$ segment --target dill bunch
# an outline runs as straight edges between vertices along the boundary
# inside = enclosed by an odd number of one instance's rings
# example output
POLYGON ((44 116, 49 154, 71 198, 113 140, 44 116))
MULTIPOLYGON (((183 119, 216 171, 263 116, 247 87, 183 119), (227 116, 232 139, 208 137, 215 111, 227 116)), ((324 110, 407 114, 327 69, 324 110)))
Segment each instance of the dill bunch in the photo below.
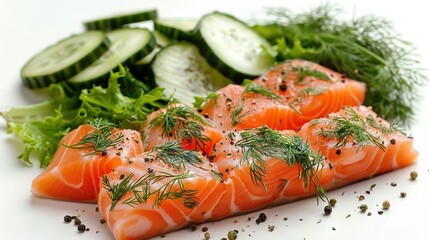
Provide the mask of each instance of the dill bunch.
POLYGON ((422 69, 418 67, 419 61, 413 52, 414 48, 411 43, 400 39, 399 34, 395 32, 391 22, 381 17, 372 15, 366 15, 346 20, 341 20, 337 17, 344 11, 333 4, 323 4, 306 12, 295 14, 284 8, 269 8, 266 12, 271 19, 262 24, 253 26, 257 31, 274 45, 277 52, 277 61, 298 58, 318 63, 346 75, 350 78, 365 82, 367 86, 366 98, 364 104, 372 107, 381 117, 399 124, 408 127, 413 120, 414 112, 413 106, 418 98, 416 90, 428 80, 427 76, 422 74, 422 69))

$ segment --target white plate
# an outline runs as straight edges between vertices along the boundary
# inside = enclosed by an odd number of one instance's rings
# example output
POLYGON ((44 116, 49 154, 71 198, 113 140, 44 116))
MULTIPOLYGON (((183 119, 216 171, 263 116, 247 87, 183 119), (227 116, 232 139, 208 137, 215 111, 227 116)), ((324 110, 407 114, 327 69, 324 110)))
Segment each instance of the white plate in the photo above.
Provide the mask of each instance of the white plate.
MULTIPOLYGON (((226 219, 218 222, 202 224, 194 233, 184 230, 168 234, 164 239, 203 239, 201 227, 207 225, 213 239, 219 239, 226 236, 227 231, 235 229, 239 231, 239 239, 427 239, 427 226, 429 191, 429 172, 427 139, 429 128, 426 123, 429 118, 429 98, 424 96, 412 131, 415 138, 415 146, 420 152, 419 162, 413 166, 345 187, 329 193, 339 201, 331 216, 323 216, 323 203, 318 206, 313 198, 260 211, 267 214, 269 220, 256 226, 255 220, 259 212, 226 219), (391 208, 381 215, 377 213, 385 199, 391 201, 391 208), (362 203, 368 204, 372 216, 360 213, 356 207, 362 203), (417 181, 410 181, 408 175, 413 169, 419 172, 417 181), (377 184, 369 196, 364 192, 373 184, 377 184), (401 190, 409 193, 405 199, 398 196, 401 190), (268 225, 276 226, 273 232, 268 232, 268 225), (363 202, 357 199, 362 193, 366 198, 363 202), (396 187, 389 186, 392 181, 397 183, 396 187)), ((261 12, 261 6, 277 6, 282 5, 298 11, 319 5, 320 0, 280 1, 267 0, 263 1, 162 1, 101 0, 93 1, 84 0, 66 1, 45 0, 33 1, 18 0, 14 1, 2 1, 0 8, 0 107, 13 105, 34 103, 43 99, 43 92, 25 89, 19 79, 19 70, 30 57, 42 49, 64 37, 83 30, 82 21, 117 13, 144 9, 157 8, 161 16, 197 18, 203 14, 215 10, 227 11, 243 19, 251 19, 255 13, 261 12)), ((100 215, 95 210, 96 205, 64 202, 42 199, 32 196, 30 188, 31 180, 43 170, 36 167, 28 167, 21 164, 15 157, 23 151, 19 141, 5 133, 5 123, 0 120, 0 239, 77 239, 106 240, 113 239, 106 225, 100 223, 100 215), (83 222, 90 228, 90 232, 78 233, 75 226, 63 223, 63 217, 67 214, 80 215, 83 222)), ((350 14, 340 17, 351 18, 353 14, 360 15, 368 13, 384 16, 393 21, 401 37, 413 42, 422 61, 422 66, 427 68, 429 61, 429 48, 427 42, 427 26, 429 15, 422 1, 413 0, 403 1, 369 1, 357 0, 339 4, 350 14)), ((427 87, 420 91, 427 94, 427 87)))

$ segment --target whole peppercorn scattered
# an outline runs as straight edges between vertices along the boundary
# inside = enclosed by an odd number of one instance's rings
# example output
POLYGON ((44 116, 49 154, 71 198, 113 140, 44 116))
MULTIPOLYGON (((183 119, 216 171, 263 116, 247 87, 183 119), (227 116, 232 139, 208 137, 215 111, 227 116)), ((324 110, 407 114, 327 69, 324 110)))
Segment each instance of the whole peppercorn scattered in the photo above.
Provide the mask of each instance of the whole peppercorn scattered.
POLYGON ((397 183, 395 182, 391 182, 391 186, 396 187, 397 185, 397 183))
POLYGON ((208 228, 209 227, 205 226, 201 229, 203 233, 204 232, 207 232, 208 230, 208 228))
POLYGON ((329 200, 329 204, 332 206, 335 206, 337 202, 338 201, 334 198, 332 198, 329 200))
POLYGON ((404 198, 407 196, 407 193, 405 192, 401 192, 400 195, 403 199, 404 198))
POLYGON ((190 224, 188 227, 189 230, 191 231, 195 231, 197 229, 197 225, 195 224, 190 224))
POLYGON ((324 211, 325 215, 330 215, 332 212, 332 207, 328 205, 324 207, 324 211))
POLYGON ((365 199, 365 196, 364 195, 360 195, 358 198, 360 202, 361 201, 365 199))
POLYGON ((74 223, 76 225, 80 225, 81 224, 81 220, 79 218, 75 218, 74 223))
POLYGON ((256 223, 258 224, 266 221, 267 219, 267 217, 265 213, 260 213, 257 219, 256 218, 256 223))
POLYGON ((204 237, 205 240, 209 240, 210 238, 210 233, 209 232, 205 232, 204 237))
POLYGON ((69 223, 72 221, 73 217, 69 215, 65 215, 64 218, 64 222, 69 223))
POLYGON ((77 228, 79 232, 84 232, 86 230, 86 226, 84 224, 80 224, 80 226, 79 224, 77 228))
POLYGON ((236 240, 238 236, 238 231, 236 230, 232 230, 230 231, 229 231, 227 235, 228 239, 229 240, 236 240))
POLYGON ((390 202, 386 200, 384 201, 383 201, 382 205, 383 209, 387 210, 388 209, 390 208, 390 202))
POLYGON ((359 207, 359 208, 362 212, 366 212, 366 211, 368 208, 369 207, 365 204, 361 204, 359 207))
POLYGON ((418 176, 418 173, 416 171, 412 171, 410 174, 410 178, 411 180, 415 180, 418 176))
POLYGON ((378 211, 378 214, 381 215, 385 212, 382 211, 378 211))

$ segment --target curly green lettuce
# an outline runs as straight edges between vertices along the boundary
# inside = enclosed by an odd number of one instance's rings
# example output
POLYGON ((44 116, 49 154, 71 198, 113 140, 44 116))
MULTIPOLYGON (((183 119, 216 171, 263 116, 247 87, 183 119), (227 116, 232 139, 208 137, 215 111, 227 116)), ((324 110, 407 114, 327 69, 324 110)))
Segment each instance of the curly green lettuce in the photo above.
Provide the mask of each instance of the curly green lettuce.
POLYGON ((44 102, 26 106, 18 106, 12 107, 0 113, 2 117, 6 120, 8 133, 13 134, 22 140, 24 147, 23 153, 17 157, 27 164, 33 165, 31 155, 36 154, 41 168, 49 165, 61 139, 70 131, 82 124, 89 118, 103 118, 122 128, 141 130, 147 118, 147 114, 165 106, 168 101, 163 94, 163 89, 157 88, 150 90, 150 88, 140 81, 134 78, 126 68, 120 66, 118 72, 112 72, 106 87, 98 86, 73 92, 68 89, 66 84, 52 84, 49 90, 51 99, 44 102))

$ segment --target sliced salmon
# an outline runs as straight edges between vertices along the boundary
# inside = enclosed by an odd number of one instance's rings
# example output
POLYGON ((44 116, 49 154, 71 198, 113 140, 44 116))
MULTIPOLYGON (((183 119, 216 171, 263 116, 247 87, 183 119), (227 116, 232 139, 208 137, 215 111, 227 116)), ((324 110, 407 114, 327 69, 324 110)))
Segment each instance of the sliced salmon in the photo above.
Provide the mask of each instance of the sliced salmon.
MULTIPOLYGON (((112 200, 109 194, 112 193, 104 188, 100 192, 98 203, 101 214, 106 221, 116 239, 145 239, 186 226, 191 222, 198 222, 209 220, 211 215, 210 213, 219 199, 212 197, 221 195, 225 190, 224 184, 212 175, 212 171, 216 171, 216 166, 206 161, 197 166, 189 165, 180 169, 174 168, 170 165, 160 161, 147 161, 153 158, 145 153, 135 158, 129 163, 116 167, 114 171, 106 175, 111 185, 118 184, 126 177, 133 173, 133 180, 152 174, 158 176, 169 174, 173 176, 180 176, 187 173, 190 176, 182 179, 183 189, 192 190, 196 190, 195 200, 199 202, 198 206, 192 207, 186 206, 181 198, 169 198, 162 201, 160 205, 156 204, 157 195, 151 195, 146 201, 133 206, 122 203, 126 199, 134 197, 133 191, 129 191, 122 197, 120 202, 112 209, 112 200)), ((166 185, 172 178, 165 177, 157 182, 150 182, 150 191, 155 191, 166 185)), ((168 191, 173 192, 181 188, 176 182, 168 191)), ((204 159, 203 155, 198 156, 204 159)))
POLYGON ((329 113, 338 111, 345 106, 359 106, 364 102, 366 87, 364 83, 353 80, 320 65, 301 60, 294 60, 280 64, 252 82, 253 86, 267 90, 273 94, 262 93, 249 87, 230 85, 217 92, 218 97, 209 99, 202 109, 202 114, 211 119, 219 129, 230 130, 234 129, 239 130, 259 127, 265 125, 273 129, 283 130, 287 129, 297 130, 305 123, 313 119, 322 117, 329 113))
POLYGON ((127 161, 132 157, 143 152, 143 148, 139 132, 132 130, 125 130, 113 129, 111 137, 113 139, 121 135, 123 136, 123 141, 109 147, 103 152, 93 154, 93 149, 79 149, 68 147, 76 144, 85 136, 95 131, 93 127, 87 124, 84 124, 69 132, 62 140, 49 166, 38 176, 33 180, 31 190, 34 195, 41 197, 72 201, 87 202, 96 202, 99 190, 99 182, 102 175, 111 171, 116 167, 127 161))
POLYGON ((367 178, 412 164, 417 161, 418 153, 413 147, 413 139, 394 129, 388 122, 381 118, 369 108, 364 106, 357 107, 348 107, 336 113, 329 114, 326 118, 317 119, 305 124, 299 132, 300 136, 307 140, 314 151, 319 151, 331 161, 333 167, 335 180, 337 184, 341 185, 367 178), (350 132, 350 129, 357 129, 355 132, 350 132), (347 130, 351 134, 346 134, 347 130), (335 135, 337 133, 342 135, 335 135))
MULTIPOLYGON (((243 153, 236 144, 241 138, 240 132, 236 132, 236 137, 229 136, 219 142, 209 157, 200 156, 202 162, 198 165, 188 163, 185 168, 178 169, 156 159, 157 154, 145 153, 140 156, 132 158, 130 162, 117 167, 105 176, 108 181, 107 188, 105 180, 99 196, 98 203, 100 211, 116 239, 145 239, 181 228, 192 223, 217 220, 234 215, 263 208, 271 204, 294 200, 315 194, 314 188, 307 188, 312 183, 305 184, 303 178, 299 177, 301 170, 296 164, 292 165, 287 164, 284 159, 279 159, 272 157, 263 157, 266 164, 266 174, 262 177, 263 183, 257 184, 251 175, 249 162, 242 160, 243 153), (127 176, 132 176, 130 182, 137 181, 152 174, 157 175, 162 175, 166 173, 177 176, 190 173, 190 177, 183 178, 180 184, 176 184, 168 190, 174 192, 182 187, 189 190, 196 190, 195 198, 197 205, 189 208, 181 198, 167 198, 157 205, 155 194, 131 206, 127 203, 136 196, 134 191, 130 189, 115 204, 112 199, 113 189, 123 183, 127 176)), ((332 171, 327 163, 321 166, 313 177, 323 185, 329 184, 332 180, 332 171)), ((149 191, 145 190, 138 186, 141 192, 154 192, 167 182, 167 178, 155 183, 148 182, 149 191)))

